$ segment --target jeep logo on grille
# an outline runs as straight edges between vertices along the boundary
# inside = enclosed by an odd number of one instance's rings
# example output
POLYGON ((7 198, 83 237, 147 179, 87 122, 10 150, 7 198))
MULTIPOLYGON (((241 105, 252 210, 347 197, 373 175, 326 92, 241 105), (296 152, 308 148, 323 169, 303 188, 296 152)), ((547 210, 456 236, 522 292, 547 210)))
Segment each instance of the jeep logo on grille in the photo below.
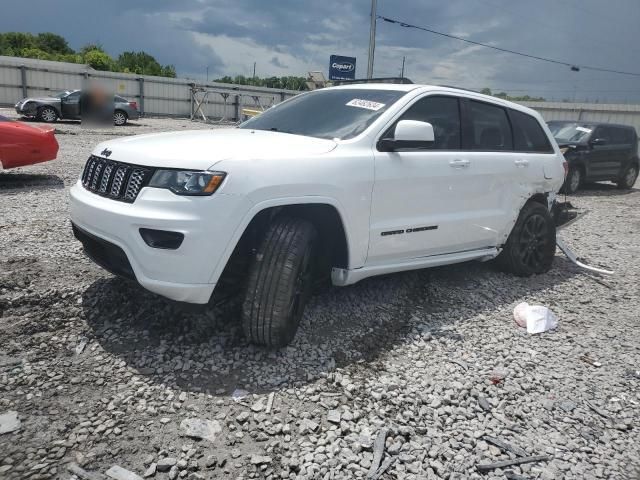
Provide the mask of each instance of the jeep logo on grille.
POLYGON ((334 62, 331 67, 341 72, 350 72, 354 71, 355 67, 355 65, 349 62, 341 62, 343 63, 334 62))
POLYGON ((112 153, 112 151, 106 148, 100 153, 100 155, 108 158, 112 153))

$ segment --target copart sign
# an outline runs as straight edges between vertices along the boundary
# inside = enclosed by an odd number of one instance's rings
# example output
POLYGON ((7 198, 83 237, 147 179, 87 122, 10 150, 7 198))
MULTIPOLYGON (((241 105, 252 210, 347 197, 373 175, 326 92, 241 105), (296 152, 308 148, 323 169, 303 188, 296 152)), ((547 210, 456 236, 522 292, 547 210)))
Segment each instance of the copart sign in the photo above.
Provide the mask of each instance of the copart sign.
POLYGON ((331 55, 330 57, 329 80, 351 80, 355 79, 356 63, 356 58, 337 55, 331 55))

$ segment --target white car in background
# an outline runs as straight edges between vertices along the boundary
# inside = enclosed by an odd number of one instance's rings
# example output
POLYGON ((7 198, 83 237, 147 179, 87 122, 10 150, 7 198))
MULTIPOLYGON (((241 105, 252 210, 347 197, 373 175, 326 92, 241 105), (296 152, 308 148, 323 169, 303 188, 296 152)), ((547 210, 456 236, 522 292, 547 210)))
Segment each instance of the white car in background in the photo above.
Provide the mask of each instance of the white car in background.
POLYGON ((564 159, 542 118, 535 111, 500 99, 453 88, 407 84, 354 84, 309 92, 285 101, 236 128, 163 133, 129 137, 102 143, 95 148, 77 184, 71 190, 71 217, 75 234, 91 258, 109 271, 135 280, 149 290, 178 301, 206 304, 224 278, 240 279, 244 294, 242 325, 251 342, 277 347, 289 343, 297 330, 314 279, 328 277, 336 285, 349 285, 371 276, 468 261, 496 259, 503 268, 518 275, 540 274, 550 269, 555 253, 555 225, 549 213, 565 175, 564 159))

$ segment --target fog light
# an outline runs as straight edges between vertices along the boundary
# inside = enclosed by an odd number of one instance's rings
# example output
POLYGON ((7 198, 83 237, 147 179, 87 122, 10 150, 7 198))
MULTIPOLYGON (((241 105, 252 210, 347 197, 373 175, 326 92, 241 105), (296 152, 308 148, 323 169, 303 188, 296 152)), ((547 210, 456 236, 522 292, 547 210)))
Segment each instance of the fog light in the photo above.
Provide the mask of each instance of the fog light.
POLYGON ((159 230, 144 228, 140 228, 139 231, 146 244, 153 248, 164 249, 170 249, 174 250, 179 248, 184 239, 184 234, 177 232, 159 230))

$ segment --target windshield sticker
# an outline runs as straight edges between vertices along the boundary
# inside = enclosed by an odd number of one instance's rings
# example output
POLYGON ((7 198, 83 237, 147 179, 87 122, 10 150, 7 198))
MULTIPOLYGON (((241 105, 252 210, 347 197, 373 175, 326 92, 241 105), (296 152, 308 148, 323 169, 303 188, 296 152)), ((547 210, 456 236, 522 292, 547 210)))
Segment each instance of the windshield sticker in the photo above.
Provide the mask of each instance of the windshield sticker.
POLYGON ((591 133, 592 131, 592 129, 587 128, 578 126, 577 125, 576 130, 587 133, 591 133))
POLYGON ((378 111, 386 105, 383 103, 379 103, 374 101, 359 99, 353 99, 346 104, 347 106, 351 106, 355 107, 362 108, 374 111, 378 111))

